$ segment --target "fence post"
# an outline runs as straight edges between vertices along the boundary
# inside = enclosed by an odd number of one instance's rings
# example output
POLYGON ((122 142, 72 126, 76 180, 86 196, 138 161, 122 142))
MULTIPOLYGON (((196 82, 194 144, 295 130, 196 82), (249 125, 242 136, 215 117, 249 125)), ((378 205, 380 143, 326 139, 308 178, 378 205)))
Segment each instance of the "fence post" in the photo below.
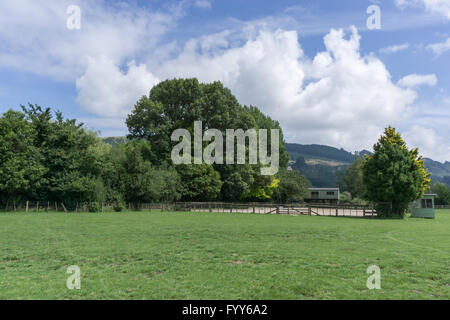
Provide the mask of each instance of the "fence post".
POLYGON ((29 201, 26 201, 26 212, 28 212, 29 208, 29 201))
POLYGON ((336 206, 336 218, 338 216, 338 212, 339 208, 337 204, 336 206))
POLYGON ((308 215, 311 216, 311 207, 312 206, 308 205, 308 215))

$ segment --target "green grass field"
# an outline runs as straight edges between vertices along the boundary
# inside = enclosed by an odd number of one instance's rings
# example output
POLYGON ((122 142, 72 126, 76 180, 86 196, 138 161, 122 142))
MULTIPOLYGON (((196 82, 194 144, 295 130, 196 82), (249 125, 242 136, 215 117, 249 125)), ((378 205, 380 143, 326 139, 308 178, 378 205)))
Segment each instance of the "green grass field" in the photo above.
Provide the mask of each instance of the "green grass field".
POLYGON ((0 213, 0 299, 450 299, 450 211, 438 210, 435 220, 416 219, 394 220, 301 216, 286 216, 245 214, 132 212, 95 214, 91 213, 66 214, 62 213, 0 213), (81 267, 81 290, 66 289, 67 269, 71 264, 81 267), (367 267, 374 264, 381 268, 381 290, 367 290, 367 267))

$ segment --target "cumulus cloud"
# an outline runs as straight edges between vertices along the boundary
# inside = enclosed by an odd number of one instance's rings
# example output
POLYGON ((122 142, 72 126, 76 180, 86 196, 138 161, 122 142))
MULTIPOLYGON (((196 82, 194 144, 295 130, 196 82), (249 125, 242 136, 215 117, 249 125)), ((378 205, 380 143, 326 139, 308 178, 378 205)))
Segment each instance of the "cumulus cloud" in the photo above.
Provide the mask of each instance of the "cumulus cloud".
POLYGON ((434 160, 444 162, 450 160, 450 147, 445 139, 441 136, 436 133, 435 129, 422 126, 418 125, 414 125, 403 134, 403 138, 410 147, 418 147, 420 154, 427 155, 425 156, 430 157, 434 160))
POLYGON ((381 48, 380 51, 382 53, 394 53, 408 49, 410 47, 409 43, 404 43, 404 44, 388 46, 389 47, 381 48))
MULTIPOLYGON (((390 74, 383 62, 374 55, 362 55, 360 49, 360 36, 354 26, 347 35, 343 30, 328 29, 324 40, 325 50, 309 58, 303 51, 296 31, 276 30, 266 21, 244 24, 241 30, 229 30, 188 40, 182 48, 178 42, 160 43, 161 39, 183 13, 183 5, 170 7, 166 13, 119 2, 108 4, 100 0, 78 0, 82 13, 82 30, 73 31, 66 29, 67 9, 72 0, 46 1, 17 0, 0 2, 0 67, 8 67, 68 81, 75 81, 78 92, 77 102, 86 110, 97 116, 86 121, 90 126, 107 128, 112 134, 115 126, 124 125, 124 119, 138 99, 145 94, 160 80, 177 77, 196 77, 205 82, 220 80, 236 95, 240 102, 257 106, 280 122, 288 141, 303 143, 320 143, 338 146, 351 150, 366 148, 374 143, 386 125, 394 123, 407 117, 417 94, 410 86, 403 87, 392 82, 390 74)), ((207 1, 190 2, 205 5, 207 1)), ((390 48, 397 51, 402 48, 390 48)), ((292 26, 291 20, 286 24, 292 26)))
POLYGON ((410 74, 402 78, 398 81, 398 85, 405 87, 411 88, 423 85, 433 86, 437 84, 437 78, 435 74, 423 75, 414 74, 410 74))
POLYGON ((450 1, 446 0, 395 0, 396 5, 401 8, 410 7, 423 7, 426 11, 434 14, 438 14, 450 19, 450 1))
POLYGON ((408 112, 408 106, 416 99, 416 93, 409 89, 402 89, 391 81, 390 75, 384 64, 374 56, 360 56, 360 36, 354 26, 348 39, 343 30, 332 30, 324 37, 325 51, 317 53, 312 59, 305 56, 295 31, 262 31, 239 47, 231 48, 212 55, 201 51, 201 40, 191 42, 179 56, 163 65, 155 72, 160 77, 174 76, 181 77, 194 76, 205 82, 220 80, 235 94, 242 103, 255 105, 281 122, 288 140, 305 143, 323 143, 340 146, 350 149, 364 148, 378 137, 384 126, 401 118, 408 112))
POLYGON ((427 50, 428 49, 432 51, 438 56, 450 50, 450 38, 446 38, 448 39, 444 42, 431 44, 427 46, 427 50))
POLYGON ((133 62, 129 63, 126 72, 122 72, 114 63, 112 59, 102 56, 102 57, 89 59, 88 65, 85 74, 76 80, 76 85, 78 92, 77 100, 79 104, 92 113, 102 116, 123 118, 130 113, 137 99, 148 93, 151 88, 160 81, 148 70, 145 65, 137 65, 133 62))
POLYGON ((72 0, 51 1, 14 0, 16 1, 0 1, 0 41, 2 45, 0 52, 0 67, 7 67, 64 80, 72 81, 85 71, 88 61, 88 57, 98 57, 106 53, 117 65, 131 60, 141 53, 151 50, 156 46, 158 40, 176 20, 181 13, 179 7, 172 7, 167 13, 155 12, 145 8, 137 9, 131 5, 124 3, 106 3, 100 0, 80 0, 76 2, 81 9, 81 30, 69 30, 66 23, 69 16, 66 11, 69 6, 73 4, 72 0))

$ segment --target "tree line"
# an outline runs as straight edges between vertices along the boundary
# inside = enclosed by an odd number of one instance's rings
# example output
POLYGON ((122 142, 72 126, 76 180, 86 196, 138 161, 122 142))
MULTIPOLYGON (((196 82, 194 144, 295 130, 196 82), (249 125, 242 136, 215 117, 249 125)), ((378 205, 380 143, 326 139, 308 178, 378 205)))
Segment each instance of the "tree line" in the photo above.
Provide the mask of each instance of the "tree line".
POLYGON ((88 130, 74 119, 66 119, 61 112, 35 105, 22 106, 22 111, 9 110, 0 117, 0 200, 2 204, 26 200, 37 201, 62 201, 69 207, 81 202, 113 202, 119 205, 125 203, 146 203, 164 201, 267 201, 286 202, 301 201, 306 194, 310 182, 297 172, 287 172, 288 158, 281 129, 278 122, 265 115, 257 107, 241 105, 228 89, 219 82, 207 84, 199 83, 197 79, 175 79, 162 82, 152 88, 149 94, 138 100, 126 121, 129 132, 126 142, 112 145, 104 142, 95 132, 88 130), (192 132, 194 121, 202 121, 205 128, 217 128, 225 134, 225 129, 280 129, 280 169, 275 176, 265 176, 260 174, 261 163, 224 165, 214 164, 188 164, 174 165, 170 157, 172 149, 176 142, 171 141, 171 133, 180 127, 192 132))

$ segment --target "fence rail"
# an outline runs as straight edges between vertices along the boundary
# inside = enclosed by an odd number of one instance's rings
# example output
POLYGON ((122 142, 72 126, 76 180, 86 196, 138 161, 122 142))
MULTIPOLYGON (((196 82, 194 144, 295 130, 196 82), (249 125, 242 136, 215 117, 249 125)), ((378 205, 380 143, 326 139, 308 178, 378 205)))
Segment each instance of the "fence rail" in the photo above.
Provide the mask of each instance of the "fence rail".
MULTIPOLYGON (((155 210, 167 212, 172 211, 203 212, 232 213, 271 214, 303 215, 318 216, 371 217, 376 217, 377 215, 374 205, 323 204, 301 203, 277 204, 279 203, 241 203, 219 202, 183 202, 167 203, 162 202, 158 203, 130 203, 126 205, 126 210, 146 210, 150 211, 155 210)), ((17 203, 9 203, 0 208, 1 211, 12 212, 81 212, 89 212, 92 204, 87 202, 69 204, 55 201, 25 201, 17 203)), ((114 203, 99 203, 99 212, 114 211, 114 203)))
POLYGON ((320 204, 298 203, 283 204, 263 203, 237 203, 215 202, 182 202, 167 205, 164 211, 183 211, 198 212, 241 213, 264 214, 278 214, 301 215, 332 216, 374 217, 377 215, 374 205, 356 205, 334 204, 320 204))
POLYGON ((435 205, 435 209, 450 209, 450 205, 435 205))

